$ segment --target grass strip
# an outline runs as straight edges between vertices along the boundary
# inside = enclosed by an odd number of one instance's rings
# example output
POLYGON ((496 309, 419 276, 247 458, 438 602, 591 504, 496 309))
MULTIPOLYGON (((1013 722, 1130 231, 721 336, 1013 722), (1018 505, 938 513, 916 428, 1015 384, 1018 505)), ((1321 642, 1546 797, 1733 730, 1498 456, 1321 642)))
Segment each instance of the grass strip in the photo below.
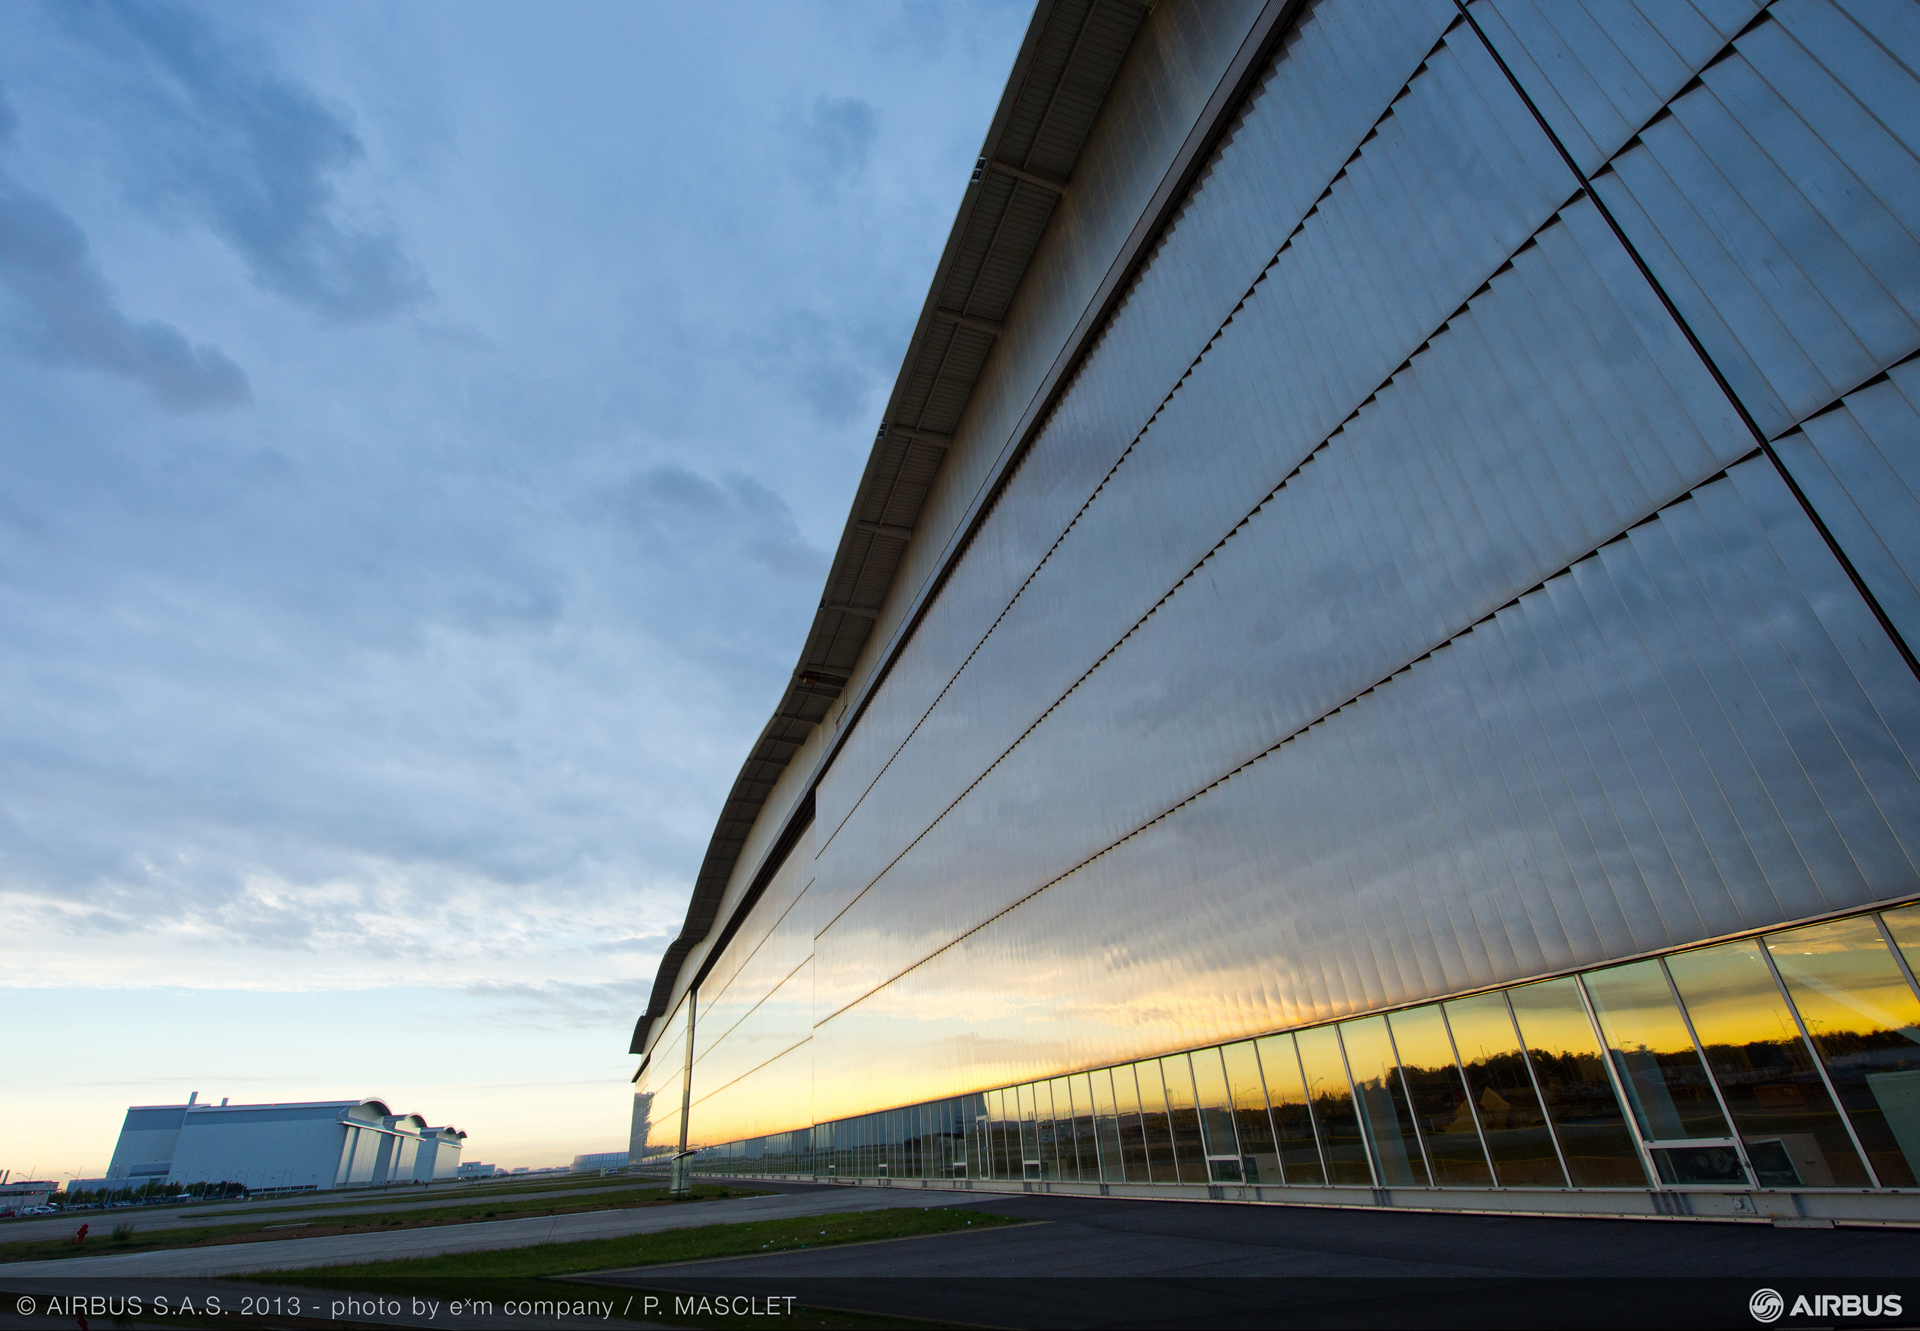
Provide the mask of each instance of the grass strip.
POLYGON ((932 1235, 1015 1223, 1006 1217, 947 1207, 899 1208, 835 1215, 796 1217, 711 1225, 602 1239, 249 1275, 248 1280, 377 1291, 379 1281, 463 1280, 497 1278, 529 1279, 618 1269, 932 1235))
MULTIPOLYGON (((510 1303, 570 1298, 614 1300, 617 1309, 632 1295, 636 1318, 644 1295, 651 1292, 672 1308, 674 1291, 592 1285, 586 1281, 552 1282, 550 1278, 656 1265, 922 1237, 1020 1223, 1006 1217, 946 1207, 930 1207, 720 1224, 607 1239, 248 1275, 236 1280, 397 1297, 490 1302, 496 1309, 510 1303)), ((842 1331, 902 1325, 930 1327, 948 1324, 797 1305, 792 1316, 688 1314, 670 1318, 677 1325, 719 1329, 771 1324, 842 1331)))
MULTIPOLYGON (((365 1213, 291 1223, 269 1216, 228 1225, 213 1225, 135 1233, 128 1239, 113 1238, 103 1222, 84 1244, 68 1238, 0 1244, 0 1263, 119 1255, 139 1252, 401 1230, 485 1221, 533 1218, 609 1210, 680 1204, 665 1188, 653 1187, 606 1194, 546 1199, 477 1200, 466 1206, 365 1213)), ((694 1188, 691 1200, 701 1201, 760 1194, 737 1187, 700 1185, 694 1188)))
MULTIPOLYGON (((198 1214, 246 1216, 303 1212, 389 1201, 397 1205, 441 1202, 457 1196, 483 1201, 505 1196, 567 1192, 589 1195, 600 1191, 667 1186, 668 1179, 647 1174, 620 1177, 586 1176, 533 1183, 443 1181, 424 1187, 403 1184, 206 1203, 181 1203, 71 1212, 76 1223, 89 1217, 198 1214)), ((0 1220, 0 1227, 13 1222, 0 1220)))

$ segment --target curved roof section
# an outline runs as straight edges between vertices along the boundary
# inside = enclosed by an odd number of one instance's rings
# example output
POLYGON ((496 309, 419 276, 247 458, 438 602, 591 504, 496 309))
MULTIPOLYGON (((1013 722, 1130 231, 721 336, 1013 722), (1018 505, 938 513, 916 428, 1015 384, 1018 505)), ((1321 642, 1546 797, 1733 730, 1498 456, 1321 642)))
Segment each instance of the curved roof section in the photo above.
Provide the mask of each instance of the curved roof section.
POLYGON ((651 1021, 667 1011, 680 968, 693 948, 712 932, 724 892, 752 827, 786 766, 839 698, 874 628, 954 429, 992 350, 1004 318, 1148 5, 1133 0, 1042 0, 1034 16, 976 164, 879 428, 797 667, 726 799, 699 872, 682 930, 663 957, 647 1008, 635 1027, 630 1050, 641 1053, 651 1021))
MULTIPOLYGON (((630 1051, 643 1054, 652 1021, 669 1011, 688 955, 714 932, 725 891, 753 828, 789 764, 846 690, 896 580, 940 465, 1060 198, 1073 188, 1072 176, 1137 31, 1154 5, 1136 0, 1040 0, 974 170, 864 471, 798 666, 727 798, 698 875, 683 930, 663 956, 647 1008, 635 1025, 630 1051)), ((1255 0, 1223 21, 1236 36, 1202 77, 1216 80, 1106 270, 956 528, 928 534, 944 545, 938 563, 891 630, 880 660, 857 684, 834 744, 828 747, 707 956, 711 965, 813 815, 812 785, 825 771, 934 597, 1137 267, 1167 225, 1304 0, 1255 0)))

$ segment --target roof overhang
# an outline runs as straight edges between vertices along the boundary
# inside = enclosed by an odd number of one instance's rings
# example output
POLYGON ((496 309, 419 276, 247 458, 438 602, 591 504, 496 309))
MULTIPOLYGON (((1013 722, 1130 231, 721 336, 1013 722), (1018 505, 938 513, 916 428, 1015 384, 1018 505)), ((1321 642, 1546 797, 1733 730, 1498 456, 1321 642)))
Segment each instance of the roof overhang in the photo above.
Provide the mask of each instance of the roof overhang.
MULTIPOLYGON (((909 544, 919 538, 919 513, 1058 201, 1074 187, 1073 172, 1137 29, 1153 5, 1135 0, 1040 0, 1000 100, 911 338, 852 504, 799 664, 728 794, 699 871, 683 928, 663 956, 647 1007, 635 1025, 629 1051, 644 1054, 649 1031, 684 988, 677 981, 690 953, 711 935, 744 846, 777 783, 809 737, 842 698, 886 604, 909 544)), ((938 556, 937 568, 896 623, 875 668, 848 700, 835 743, 824 753, 707 958, 710 966, 814 814, 812 791, 923 616, 1149 248, 1171 216, 1302 0, 1267 0, 989 471, 990 475, 938 556)))

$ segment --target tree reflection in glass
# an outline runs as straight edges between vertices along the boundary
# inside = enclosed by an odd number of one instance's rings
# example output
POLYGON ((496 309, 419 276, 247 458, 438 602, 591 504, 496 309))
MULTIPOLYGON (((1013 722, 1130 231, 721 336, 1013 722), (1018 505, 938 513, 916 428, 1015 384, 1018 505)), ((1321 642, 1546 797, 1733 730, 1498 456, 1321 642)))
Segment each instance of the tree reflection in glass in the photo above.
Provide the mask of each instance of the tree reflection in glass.
POLYGON ((1872 916, 1841 920, 1769 936, 1765 941, 1882 1186, 1913 1187, 1920 1162, 1920 1004, 1872 916))
POLYGON ((1500 1186, 1568 1186, 1503 994, 1489 993, 1444 1003, 1468 1085, 1500 1186))
POLYGON ((1391 1014, 1390 1021, 1410 1099, 1411 1108, 1432 1165, 1436 1185, 1444 1187, 1490 1187, 1492 1178, 1474 1115, 1438 1004, 1391 1014))
POLYGON ((1298 1186, 1324 1186, 1326 1179, 1308 1098, 1302 1076, 1293 1034, 1264 1037, 1255 1042, 1268 1095, 1286 1182, 1298 1186))
POLYGON ((1761 1186, 1865 1186, 1869 1179, 1757 941, 1745 940, 1670 957, 1667 964, 1761 1186))
POLYGON ((1584 980, 1642 1133, 1650 1141, 1723 1138, 1732 1136, 1657 959, 1589 973, 1584 980))
POLYGON ((1309 1098, 1318 1128, 1330 1182, 1337 1185, 1372 1186, 1373 1178, 1337 1034, 1335 1027, 1325 1026, 1296 1033, 1309 1098))
POLYGON ((1602 1051, 1574 979, 1570 977, 1516 988, 1508 993, 1531 1065, 1574 1187, 1646 1186, 1646 1174, 1603 1059, 1602 1051))

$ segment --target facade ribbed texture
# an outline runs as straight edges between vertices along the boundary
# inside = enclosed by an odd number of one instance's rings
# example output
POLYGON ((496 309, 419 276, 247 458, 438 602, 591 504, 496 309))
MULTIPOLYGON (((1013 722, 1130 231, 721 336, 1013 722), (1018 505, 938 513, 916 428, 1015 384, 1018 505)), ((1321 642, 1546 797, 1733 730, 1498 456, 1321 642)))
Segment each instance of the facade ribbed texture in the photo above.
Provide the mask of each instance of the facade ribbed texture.
MULTIPOLYGON (((1479 1200, 1514 1189, 1663 1193, 1913 1189, 1920 1160, 1920 908, 1920 444, 1920 6, 1898 3, 1318 2, 1293 11, 1204 161, 814 786, 811 818, 748 909, 651 1041, 638 1089, 653 1095, 652 1136, 707 1149, 695 1167, 752 1173, 1224 1188, 1282 1201, 1288 1189, 1456 1189, 1479 1200)), ((1145 18, 1088 140, 1094 161, 1123 156, 1139 105, 1187 104, 1222 71, 1169 57, 1197 19, 1167 2, 1145 18)), ((945 466, 963 473, 969 420, 1003 421, 1032 384, 988 361, 945 466)), ((1007 330, 1059 326, 1045 240, 1007 314, 1007 330)))

